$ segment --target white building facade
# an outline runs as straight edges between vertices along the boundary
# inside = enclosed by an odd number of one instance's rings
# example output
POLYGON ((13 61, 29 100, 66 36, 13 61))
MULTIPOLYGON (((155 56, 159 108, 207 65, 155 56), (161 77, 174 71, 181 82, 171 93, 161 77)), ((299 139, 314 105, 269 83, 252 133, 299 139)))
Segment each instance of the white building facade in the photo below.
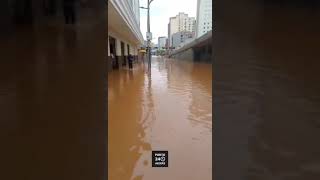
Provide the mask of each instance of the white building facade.
POLYGON ((213 23, 212 22, 212 0, 198 0, 197 5, 197 15, 196 36, 197 38, 200 37, 208 32, 212 30, 213 23))
POLYGON ((174 33, 187 31, 188 32, 195 32, 196 21, 194 17, 188 17, 188 14, 180 12, 178 15, 169 19, 168 30, 168 38, 169 46, 172 47, 172 36, 174 33))
POLYGON ((144 41, 142 34, 140 30, 140 17, 139 0, 108 0, 108 70, 117 69, 128 65, 128 55, 130 54, 136 59, 138 58, 138 54, 139 48, 143 45, 144 41))

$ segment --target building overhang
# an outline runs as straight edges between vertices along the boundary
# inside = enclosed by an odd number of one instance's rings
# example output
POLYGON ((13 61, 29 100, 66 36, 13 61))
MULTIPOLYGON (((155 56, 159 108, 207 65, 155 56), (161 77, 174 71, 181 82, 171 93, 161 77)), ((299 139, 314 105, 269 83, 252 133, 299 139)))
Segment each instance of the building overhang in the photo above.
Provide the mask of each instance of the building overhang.
POLYGON ((212 30, 208 32, 202 36, 190 42, 189 42, 182 47, 172 52, 171 52, 170 56, 173 55, 180 53, 187 50, 191 48, 197 48, 201 47, 206 44, 212 44, 212 30))
POLYGON ((134 44, 143 44, 144 41, 140 29, 139 25, 135 18, 135 16, 127 1, 123 0, 109 0, 108 3, 108 30, 114 31, 115 32, 120 36, 134 44))

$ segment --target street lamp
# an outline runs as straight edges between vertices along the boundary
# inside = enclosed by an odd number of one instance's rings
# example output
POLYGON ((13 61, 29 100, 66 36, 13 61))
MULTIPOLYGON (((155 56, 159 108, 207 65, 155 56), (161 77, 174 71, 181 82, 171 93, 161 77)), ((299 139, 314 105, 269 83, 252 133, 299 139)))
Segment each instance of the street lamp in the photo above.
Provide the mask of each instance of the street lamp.
POLYGON ((153 0, 148 0, 147 8, 143 7, 140 7, 140 8, 149 10, 147 12, 147 39, 148 55, 148 66, 150 73, 151 71, 151 51, 150 44, 151 38, 150 34, 151 36, 150 29, 150 5, 153 0))

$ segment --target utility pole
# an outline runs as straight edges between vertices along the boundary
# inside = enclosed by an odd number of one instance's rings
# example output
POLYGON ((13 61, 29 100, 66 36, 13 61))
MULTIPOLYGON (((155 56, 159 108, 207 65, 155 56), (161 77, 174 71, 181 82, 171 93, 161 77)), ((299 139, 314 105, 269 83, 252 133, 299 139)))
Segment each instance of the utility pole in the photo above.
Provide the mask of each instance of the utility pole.
MULTIPOLYGON (((151 37, 150 37, 147 39, 148 43, 148 67, 150 73, 151 71, 151 44, 150 40, 151 42, 151 37)), ((149 36, 150 34, 150 4, 152 0, 148 0, 147 15, 147 29, 149 36)))
POLYGON ((147 9, 147 41, 148 57, 148 68, 150 73, 151 71, 151 40, 152 38, 150 30, 150 5, 153 0, 148 0, 147 8, 144 7, 140 7, 140 8, 145 9, 147 9))

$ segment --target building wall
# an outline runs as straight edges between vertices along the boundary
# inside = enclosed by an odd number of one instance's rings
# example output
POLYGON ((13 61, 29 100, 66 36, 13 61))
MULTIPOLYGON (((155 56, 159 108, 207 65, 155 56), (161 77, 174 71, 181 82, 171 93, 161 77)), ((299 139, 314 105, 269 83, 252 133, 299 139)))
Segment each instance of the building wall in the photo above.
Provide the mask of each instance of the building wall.
POLYGON ((181 42, 181 33, 177 32, 178 33, 174 33, 172 36, 172 47, 177 47, 181 42))
POLYGON ((211 30, 212 30, 213 23, 212 22, 212 0, 198 0, 197 9, 197 18, 196 33, 196 37, 199 37, 211 30))
POLYGON ((167 46, 171 45, 170 44, 170 33, 171 35, 170 28, 170 21, 169 19, 168 28, 168 34, 167 38, 168 36, 167 41, 167 46))
POLYGON ((179 31, 179 22, 177 17, 171 17, 170 20, 169 27, 170 31, 168 32, 170 32, 169 37, 169 41, 171 47, 172 44, 172 34, 173 34, 179 31))
POLYGON ((185 26, 183 30, 185 30, 191 32, 195 32, 196 20, 194 17, 189 17, 191 18, 187 18, 185 24, 185 26))
POLYGON ((189 61, 205 63, 212 63, 213 59, 212 58, 212 45, 211 41, 208 41, 200 47, 193 47, 183 51, 175 54, 170 57, 178 60, 189 61))
POLYGON ((173 17, 170 18, 168 27, 168 31, 169 45, 172 46, 173 41, 172 36, 174 33, 186 31, 191 32, 195 32, 196 21, 194 17, 188 17, 188 14, 183 13, 179 13, 177 16, 173 17))
POLYGON ((178 20, 178 25, 179 23, 178 27, 178 31, 182 31, 184 29, 183 25, 184 27, 184 22, 187 18, 187 14, 183 13, 179 13, 177 16, 178 20))
POLYGON ((184 13, 179 13, 178 17, 179 21, 179 26, 178 30, 179 32, 182 31, 186 31, 193 32, 194 30, 195 22, 195 18, 193 17, 188 17, 188 15, 184 13))
MULTIPOLYGON (((143 37, 140 30, 140 18, 139 1, 133 0, 121 0, 123 1, 117 0, 109 0, 108 3, 108 8, 113 8, 117 11, 117 15, 116 16, 120 15, 121 21, 125 22, 126 29, 128 27, 135 37, 141 43, 143 43, 143 37)), ((108 12, 108 21, 112 21, 113 19, 114 18, 110 17, 108 12)), ((114 22, 112 23, 116 24, 119 22, 114 22)), ((115 28, 119 28, 121 27, 117 27, 115 28)), ((109 23, 108 26, 109 28, 109 23)))
MULTIPOLYGON (((129 54, 133 55, 136 60, 138 53, 138 49, 143 43, 143 37, 140 30, 139 7, 139 0, 125 0, 127 1, 110 0, 108 8, 108 16, 109 20, 108 25, 108 37, 111 37, 115 39, 115 59, 111 59, 110 52, 108 55, 108 70, 117 69, 128 65, 128 57, 129 54), (115 65, 111 65, 114 60, 116 63, 115 65), (121 41, 124 45, 122 50, 121 41), (129 44, 129 49, 127 48, 129 44)), ((108 42, 109 48, 108 50, 110 51, 110 42, 108 42)))
MULTIPOLYGON (((119 64, 119 68, 127 65, 128 57, 128 55, 131 54, 132 55, 136 58, 137 58, 138 52, 138 50, 141 45, 141 44, 130 42, 122 36, 115 31, 111 30, 109 30, 108 33, 108 37, 112 36, 111 37, 116 39, 116 43, 115 47, 116 51, 115 57, 119 64), (125 43, 124 44, 124 53, 122 53, 121 46, 121 42, 125 43), (128 52, 127 45, 129 45, 129 53, 128 52)), ((112 69, 112 65, 110 57, 110 46, 109 37, 108 40, 108 55, 109 59, 108 64, 108 70, 111 71, 112 69)))
POLYGON ((173 34, 172 37, 172 47, 175 47, 176 48, 183 43, 187 41, 191 41, 193 38, 194 37, 192 32, 182 31, 184 32, 178 32, 173 34))
POLYGON ((140 28, 140 10, 139 6, 140 8, 139 0, 132 0, 132 6, 133 4, 132 8, 134 12, 136 20, 137 20, 139 26, 140 28))
POLYGON ((139 0, 125 0, 127 1, 129 5, 131 10, 133 11, 136 21, 138 21, 140 26, 140 11, 139 4, 139 0))

